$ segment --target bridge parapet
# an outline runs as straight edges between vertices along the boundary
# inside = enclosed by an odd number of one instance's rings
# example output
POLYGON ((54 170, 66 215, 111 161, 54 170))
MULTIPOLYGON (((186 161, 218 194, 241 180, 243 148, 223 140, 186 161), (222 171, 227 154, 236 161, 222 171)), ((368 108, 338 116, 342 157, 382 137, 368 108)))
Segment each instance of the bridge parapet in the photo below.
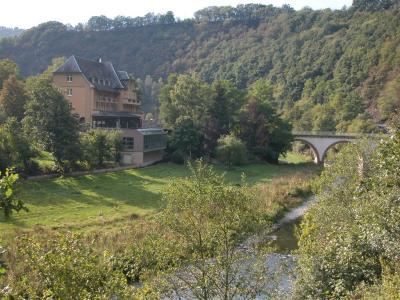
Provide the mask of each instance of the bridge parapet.
POLYGON ((340 133, 334 132, 323 131, 319 132, 292 132, 292 135, 295 136, 300 136, 319 137, 326 137, 326 138, 330 137, 341 138, 339 137, 348 138, 358 138, 371 135, 371 134, 351 133, 340 133))

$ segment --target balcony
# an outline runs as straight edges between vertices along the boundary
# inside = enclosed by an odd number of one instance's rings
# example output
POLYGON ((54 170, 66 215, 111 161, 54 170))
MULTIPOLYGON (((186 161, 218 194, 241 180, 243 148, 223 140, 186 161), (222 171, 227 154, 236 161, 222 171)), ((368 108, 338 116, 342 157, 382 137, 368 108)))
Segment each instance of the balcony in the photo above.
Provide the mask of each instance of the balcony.
POLYGON ((135 114, 124 112, 94 112, 92 115, 92 128, 117 129, 115 130, 124 129, 136 129, 141 128, 141 120, 140 116, 135 114))

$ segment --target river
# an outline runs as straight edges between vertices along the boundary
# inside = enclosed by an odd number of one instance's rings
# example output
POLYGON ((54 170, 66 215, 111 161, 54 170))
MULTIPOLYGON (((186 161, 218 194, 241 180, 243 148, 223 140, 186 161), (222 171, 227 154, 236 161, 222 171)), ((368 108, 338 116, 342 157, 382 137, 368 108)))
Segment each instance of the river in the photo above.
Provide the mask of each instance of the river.
MULTIPOLYGON (((267 254, 266 257, 265 264, 270 273, 279 273, 280 275, 278 283, 277 282, 276 292, 282 295, 282 299, 285 297, 289 297, 293 287, 294 281, 295 257, 291 252, 298 248, 298 241, 297 230, 302 218, 306 212, 315 201, 315 197, 311 197, 308 201, 286 213, 284 217, 273 227, 275 227, 272 232, 268 234, 268 237, 273 240, 272 245, 274 249, 274 253, 267 254)), ((258 299, 266 299, 261 297, 258 299)))

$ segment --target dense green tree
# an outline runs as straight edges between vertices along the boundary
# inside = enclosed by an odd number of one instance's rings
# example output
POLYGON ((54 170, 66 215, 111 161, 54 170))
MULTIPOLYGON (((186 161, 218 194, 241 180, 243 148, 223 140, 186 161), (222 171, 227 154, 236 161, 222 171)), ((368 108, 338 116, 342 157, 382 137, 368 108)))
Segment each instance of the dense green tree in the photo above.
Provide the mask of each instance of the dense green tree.
POLYGON ((0 94, 0 108, 4 113, 6 117, 15 117, 19 121, 23 120, 25 109, 25 105, 27 98, 25 91, 24 85, 13 75, 4 82, 3 87, 0 94))
POLYGON ((246 142, 248 148, 251 153, 260 158, 277 164, 279 156, 289 150, 291 138, 291 127, 289 123, 278 116, 275 109, 271 106, 272 92, 268 81, 263 80, 255 83, 249 90, 248 101, 242 109, 242 113, 240 122, 238 126, 238 131, 242 140, 246 142))
POLYGON ((27 103, 25 117, 23 121, 24 125, 24 129, 38 146, 52 153, 54 157, 57 167, 62 171, 74 164, 80 157, 79 132, 79 123, 77 118, 72 114, 70 105, 63 95, 54 88, 47 79, 38 78, 32 85, 29 91, 29 100, 27 103))
POLYGON ((206 112, 207 115, 205 124, 203 129, 204 137, 204 149, 206 153, 211 153, 214 148, 216 147, 217 141, 221 135, 226 135, 232 131, 238 119, 238 112, 244 101, 244 93, 236 88, 233 83, 225 80, 217 80, 211 86, 212 93, 206 112))
POLYGON ((211 92, 209 86, 203 82, 195 75, 171 75, 168 80, 167 84, 163 88, 159 96, 160 102, 160 113, 167 126, 173 127, 177 121, 179 117, 187 117, 193 120, 196 125, 202 125, 205 121, 207 108, 211 97, 211 92))
POLYGON ((176 151, 180 151, 183 155, 190 158, 199 156, 201 153, 201 144, 202 138, 201 134, 200 129, 192 120, 186 117, 182 117, 177 120, 177 123, 173 131, 170 136, 168 146, 170 152, 176 151))
POLYGON ((31 173, 30 167, 33 165, 31 160, 34 156, 35 152, 32 148, 31 142, 25 134, 22 128, 21 123, 14 118, 9 118, 4 124, 0 125, 0 171, 4 171, 5 168, 9 168, 14 167, 23 169, 27 173, 31 173))

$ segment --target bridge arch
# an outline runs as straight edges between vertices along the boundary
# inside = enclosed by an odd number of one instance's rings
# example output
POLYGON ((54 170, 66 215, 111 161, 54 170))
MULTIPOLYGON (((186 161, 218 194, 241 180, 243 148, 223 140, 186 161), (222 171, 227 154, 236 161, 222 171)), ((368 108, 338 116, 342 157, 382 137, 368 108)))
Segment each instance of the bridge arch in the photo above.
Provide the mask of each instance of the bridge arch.
POLYGON ((338 144, 343 143, 351 142, 359 137, 356 135, 343 134, 327 133, 317 133, 304 132, 300 133, 293 133, 293 141, 300 141, 310 146, 312 150, 315 155, 315 163, 323 163, 327 152, 329 149, 338 144))
POLYGON ((315 163, 319 163, 320 154, 319 154, 318 150, 311 142, 306 139, 294 137, 293 141, 298 141, 303 143, 309 146, 312 151, 314 155, 314 161, 315 163))
POLYGON ((341 141, 337 141, 333 143, 325 149, 325 150, 321 157, 322 159, 322 163, 326 158, 327 154, 330 149, 339 144, 346 144, 351 142, 348 140, 339 140, 341 141))

